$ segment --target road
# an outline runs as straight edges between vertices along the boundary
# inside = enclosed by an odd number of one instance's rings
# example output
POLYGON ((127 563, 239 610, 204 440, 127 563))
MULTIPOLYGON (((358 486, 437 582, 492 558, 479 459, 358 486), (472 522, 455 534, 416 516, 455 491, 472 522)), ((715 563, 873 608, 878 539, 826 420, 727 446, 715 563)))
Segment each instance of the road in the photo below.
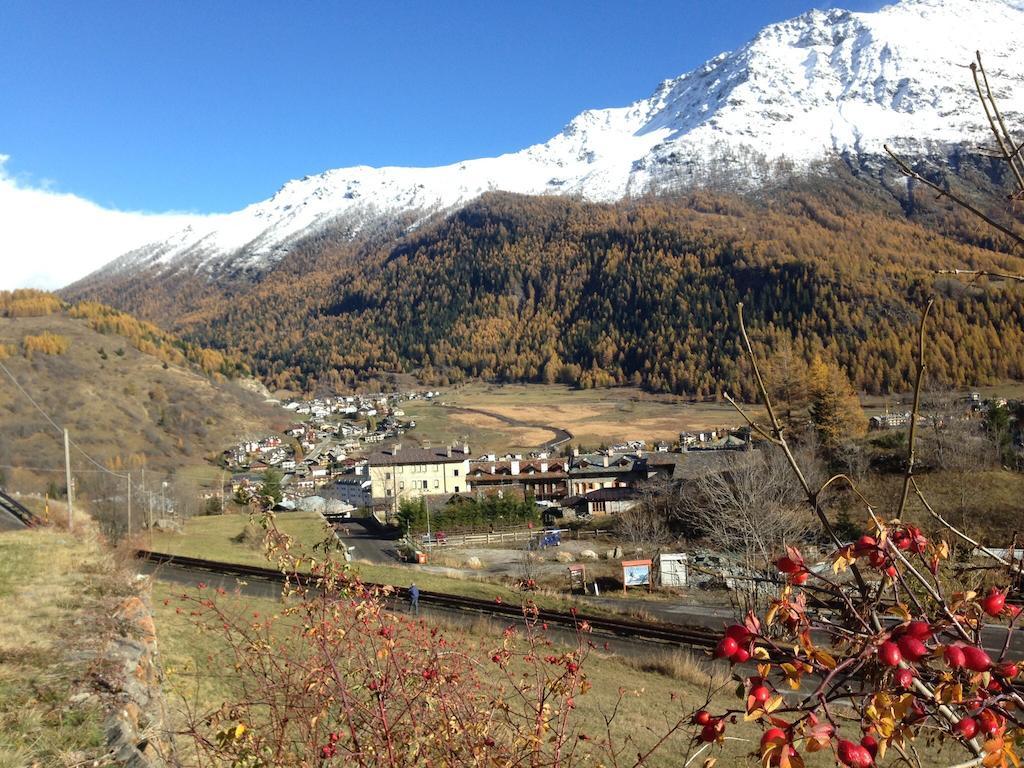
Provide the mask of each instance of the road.
POLYGON ((372 518, 340 518, 328 517, 329 521, 344 544, 349 547, 352 559, 378 564, 393 564, 399 560, 396 547, 399 536, 386 531, 372 518))

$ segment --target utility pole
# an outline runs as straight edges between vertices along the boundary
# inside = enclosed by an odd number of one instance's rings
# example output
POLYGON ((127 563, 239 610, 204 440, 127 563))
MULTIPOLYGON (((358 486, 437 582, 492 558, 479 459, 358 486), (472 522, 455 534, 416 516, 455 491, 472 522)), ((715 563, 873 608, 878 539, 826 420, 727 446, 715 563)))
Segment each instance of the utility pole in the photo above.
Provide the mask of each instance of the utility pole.
POLYGON ((68 431, 65 427, 63 431, 64 441, 65 462, 67 493, 68 530, 71 531, 73 526, 73 494, 71 468, 70 460, 69 439, 68 431))
POLYGON ((131 473, 129 472, 126 476, 128 484, 127 491, 127 532, 129 539, 131 535, 132 510, 131 505, 131 473))

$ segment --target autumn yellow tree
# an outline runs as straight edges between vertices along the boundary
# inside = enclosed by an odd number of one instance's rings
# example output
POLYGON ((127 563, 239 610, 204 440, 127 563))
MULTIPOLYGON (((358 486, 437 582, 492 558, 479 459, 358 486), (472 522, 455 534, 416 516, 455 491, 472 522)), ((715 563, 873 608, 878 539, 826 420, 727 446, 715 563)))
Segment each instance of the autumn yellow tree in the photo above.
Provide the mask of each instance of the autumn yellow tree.
POLYGON ((823 448, 829 455, 834 455, 844 442, 865 432, 866 421, 857 395, 845 374, 834 364, 816 356, 809 367, 807 379, 810 404, 810 417, 823 448))

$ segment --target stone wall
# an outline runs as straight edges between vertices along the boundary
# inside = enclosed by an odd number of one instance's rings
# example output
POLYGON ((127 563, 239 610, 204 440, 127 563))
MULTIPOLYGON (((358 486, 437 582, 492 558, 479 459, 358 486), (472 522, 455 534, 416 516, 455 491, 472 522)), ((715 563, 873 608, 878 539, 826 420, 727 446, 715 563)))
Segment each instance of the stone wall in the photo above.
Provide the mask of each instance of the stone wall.
POLYGON ((162 768, 175 765, 172 742, 166 738, 165 727, 167 719, 161 686, 162 676, 159 660, 155 626, 150 606, 148 578, 139 577, 134 594, 123 600, 113 616, 114 633, 105 655, 105 680, 113 705, 105 723, 108 746, 118 764, 131 768, 162 768))

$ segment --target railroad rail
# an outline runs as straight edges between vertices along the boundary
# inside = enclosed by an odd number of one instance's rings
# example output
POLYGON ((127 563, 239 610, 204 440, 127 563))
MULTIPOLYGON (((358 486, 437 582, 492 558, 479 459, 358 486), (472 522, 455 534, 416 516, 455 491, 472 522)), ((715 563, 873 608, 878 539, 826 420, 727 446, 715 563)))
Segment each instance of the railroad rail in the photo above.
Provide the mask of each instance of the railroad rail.
MULTIPOLYGON (((640 621, 545 609, 538 609, 537 619, 550 626, 574 630, 585 622, 589 627, 591 632, 630 639, 674 644, 698 648, 714 648, 721 635, 707 629, 669 623, 640 621)), ((285 577, 284 573, 269 568, 220 562, 137 549, 135 553, 137 558, 192 571, 205 571, 220 575, 282 583, 285 577)), ((523 607, 491 600, 420 590, 420 604, 451 610, 474 612, 514 620, 523 620, 523 607)), ((403 587, 393 587, 396 598, 406 599, 409 591, 403 587)), ((367 587, 380 587, 385 585, 367 583, 367 587)))
POLYGON ((33 527, 38 524, 39 520, 35 515, 14 498, 0 488, 0 508, 18 521, 25 527, 33 527))

